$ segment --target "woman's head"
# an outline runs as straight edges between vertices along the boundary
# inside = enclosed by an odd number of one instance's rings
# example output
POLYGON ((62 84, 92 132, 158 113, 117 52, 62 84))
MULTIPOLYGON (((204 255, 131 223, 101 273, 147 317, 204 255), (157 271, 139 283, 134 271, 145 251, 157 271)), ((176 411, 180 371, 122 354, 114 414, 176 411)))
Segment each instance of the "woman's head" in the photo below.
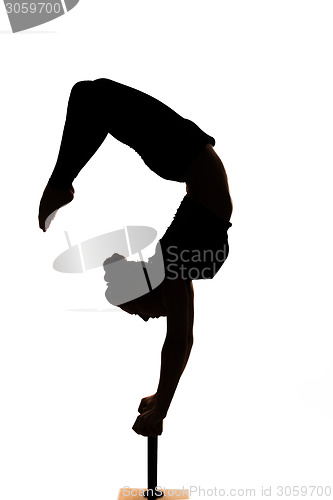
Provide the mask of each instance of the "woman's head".
POLYGON ((105 272, 105 280, 108 284, 105 294, 106 298, 111 304, 119 306, 123 310, 131 314, 136 314, 146 321, 151 317, 157 317, 165 315, 160 286, 151 291, 147 282, 145 270, 142 262, 128 261, 121 255, 116 253, 105 261, 103 265, 105 272))
POLYGON ((119 306, 121 309, 130 314, 134 314, 140 316, 144 321, 148 321, 151 318, 157 318, 161 316, 166 316, 165 308, 163 303, 161 294, 160 287, 138 298, 126 303, 119 306))

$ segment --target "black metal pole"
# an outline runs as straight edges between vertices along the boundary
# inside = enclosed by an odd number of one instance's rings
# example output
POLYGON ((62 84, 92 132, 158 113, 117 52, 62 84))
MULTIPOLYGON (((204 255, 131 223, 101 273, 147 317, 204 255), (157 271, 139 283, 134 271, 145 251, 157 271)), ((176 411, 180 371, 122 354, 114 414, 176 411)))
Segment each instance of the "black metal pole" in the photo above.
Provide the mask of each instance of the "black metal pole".
POLYGON ((158 445, 158 437, 148 437, 148 449, 147 447, 148 455, 148 489, 144 496, 150 498, 154 500, 163 496, 163 492, 159 490, 156 496, 157 489, 156 491, 157 485, 157 467, 158 445))
POLYGON ((157 485, 157 463, 158 443, 158 437, 148 437, 148 490, 155 492, 157 485))

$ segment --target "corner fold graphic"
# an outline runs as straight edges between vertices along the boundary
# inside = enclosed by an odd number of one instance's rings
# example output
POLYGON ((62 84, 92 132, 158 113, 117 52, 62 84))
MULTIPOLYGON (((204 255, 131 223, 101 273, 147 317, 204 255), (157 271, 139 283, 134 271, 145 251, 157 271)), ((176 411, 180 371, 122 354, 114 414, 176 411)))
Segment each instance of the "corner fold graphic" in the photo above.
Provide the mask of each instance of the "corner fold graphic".
POLYGON ((46 2, 14 0, 4 0, 5 6, 13 33, 15 33, 39 26, 53 20, 61 16, 76 6, 79 2, 79 0, 47 0, 46 2))
POLYGON ((65 0, 65 3, 67 10, 68 11, 74 8, 79 2, 79 0, 65 0))

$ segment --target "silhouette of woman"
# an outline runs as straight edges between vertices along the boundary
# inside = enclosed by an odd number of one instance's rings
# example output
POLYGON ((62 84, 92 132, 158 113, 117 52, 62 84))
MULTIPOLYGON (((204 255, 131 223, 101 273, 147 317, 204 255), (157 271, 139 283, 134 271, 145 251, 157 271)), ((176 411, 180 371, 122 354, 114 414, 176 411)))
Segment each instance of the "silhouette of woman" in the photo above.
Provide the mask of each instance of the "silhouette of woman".
MULTIPOLYGON (((159 286, 145 295, 120 305, 121 309, 131 314, 137 314, 146 321, 152 317, 167 316, 167 334, 162 350, 160 380, 155 394, 142 399, 138 409, 139 413, 132 430, 145 436, 156 436, 162 433, 163 423, 182 373, 187 363, 193 343, 194 298, 192 279, 212 279, 227 257, 229 249, 227 232, 231 224, 232 205, 226 172, 220 159, 214 150, 215 140, 190 120, 185 119, 161 102, 140 91, 107 79, 75 83, 70 95, 66 120, 58 160, 42 196, 39 209, 39 226, 45 232, 58 209, 74 199, 73 180, 97 150, 109 134, 132 148, 139 154, 150 169, 165 179, 186 183, 186 194, 179 207, 170 226, 160 241, 165 265, 165 278, 159 286)), ((104 263, 105 281, 110 281, 108 274, 108 263, 123 257, 116 254, 104 263)))

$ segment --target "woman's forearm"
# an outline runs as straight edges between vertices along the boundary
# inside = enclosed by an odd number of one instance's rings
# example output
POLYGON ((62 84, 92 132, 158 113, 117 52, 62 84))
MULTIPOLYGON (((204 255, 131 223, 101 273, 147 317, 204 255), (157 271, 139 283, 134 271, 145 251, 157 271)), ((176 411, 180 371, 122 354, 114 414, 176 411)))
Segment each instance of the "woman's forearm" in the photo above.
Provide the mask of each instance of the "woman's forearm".
POLYGON ((160 412, 163 418, 165 417, 169 408, 181 376, 184 370, 188 360, 192 346, 184 342, 169 343, 167 338, 162 349, 161 360, 161 367, 159 384, 157 388, 155 405, 158 412, 160 412))
POLYGON ((184 361, 183 372, 187 364, 191 351, 193 344, 193 337, 187 344, 185 358, 184 357, 184 361))

